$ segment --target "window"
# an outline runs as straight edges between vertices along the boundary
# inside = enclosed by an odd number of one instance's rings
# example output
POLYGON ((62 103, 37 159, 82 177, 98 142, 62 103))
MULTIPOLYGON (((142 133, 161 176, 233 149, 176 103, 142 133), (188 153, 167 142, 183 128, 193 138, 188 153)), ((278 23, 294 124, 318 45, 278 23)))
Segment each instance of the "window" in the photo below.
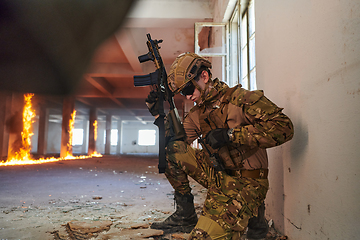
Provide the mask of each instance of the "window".
POLYGON ((240 83, 241 76, 240 75, 240 41, 240 19, 239 15, 240 15, 239 9, 240 7, 238 3, 235 7, 235 8, 234 12, 230 20, 229 27, 229 69, 228 67, 229 73, 229 86, 232 87, 240 83))
MULTIPOLYGON (((111 137, 110 142, 112 146, 116 146, 118 143, 118 129, 111 129, 110 137, 110 139, 111 137)), ((106 144, 106 131, 104 131, 104 144, 106 144)))
POLYGON ((118 143, 118 129, 111 129, 111 145, 116 146, 118 143))
POLYGON ((255 19, 254 0, 251 0, 246 7, 240 5, 240 1, 237 1, 233 9, 233 13, 229 20, 229 27, 228 31, 229 39, 229 62, 228 73, 229 79, 228 83, 230 87, 240 83, 246 89, 253 90, 257 89, 256 78, 256 70, 255 47, 255 19))
POLYGON ((213 78, 217 77, 221 78, 220 80, 227 82, 226 66, 227 56, 227 39, 226 35, 228 26, 229 25, 225 23, 203 22, 195 23, 195 53, 203 57, 208 59, 212 64, 212 70, 211 68, 213 78))
POLYGON ((83 143, 83 129, 73 129, 73 137, 72 144, 73 146, 78 145, 82 145, 83 143))
POLYGON ((156 141, 156 130, 139 130, 138 135, 138 145, 145 146, 151 146, 155 145, 156 141))
POLYGON ((257 89, 256 80, 256 70, 255 47, 255 17, 254 4, 254 0, 250 1, 248 6, 245 10, 241 18, 240 23, 241 47, 241 83, 243 87, 248 89, 253 90, 257 89))

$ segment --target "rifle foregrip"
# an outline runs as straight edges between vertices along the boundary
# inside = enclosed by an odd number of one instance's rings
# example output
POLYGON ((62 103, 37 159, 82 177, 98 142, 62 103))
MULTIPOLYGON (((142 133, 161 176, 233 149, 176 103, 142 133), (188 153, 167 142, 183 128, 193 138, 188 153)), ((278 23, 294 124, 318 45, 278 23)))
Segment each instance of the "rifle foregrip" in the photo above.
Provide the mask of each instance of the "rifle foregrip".
POLYGON ((177 109, 178 108, 175 108, 171 110, 170 109, 169 113, 171 120, 172 125, 174 133, 175 133, 175 138, 178 139, 182 138, 186 136, 184 128, 182 123, 181 122, 177 109))
POLYGON ((166 145, 165 132, 164 120, 164 116, 160 116, 155 120, 154 124, 158 126, 159 130, 159 163, 158 165, 159 173, 165 173, 166 167, 166 154, 165 149, 166 145))

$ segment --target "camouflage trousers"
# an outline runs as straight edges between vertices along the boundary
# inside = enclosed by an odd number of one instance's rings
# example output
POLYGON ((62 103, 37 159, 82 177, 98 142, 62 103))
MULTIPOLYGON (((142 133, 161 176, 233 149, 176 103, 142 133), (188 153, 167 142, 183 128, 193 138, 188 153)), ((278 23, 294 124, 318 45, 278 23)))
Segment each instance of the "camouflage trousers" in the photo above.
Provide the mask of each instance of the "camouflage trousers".
POLYGON ((250 218, 257 215, 258 208, 266 196, 268 188, 268 179, 257 179, 231 176, 223 172, 215 171, 213 167, 208 163, 207 157, 202 150, 196 149, 181 141, 176 141, 168 143, 167 150, 167 159, 168 165, 165 174, 170 183, 175 190, 183 194, 188 194, 192 191, 189 184, 188 175, 208 190, 207 195, 202 212, 197 225, 190 234, 190 239, 230 239, 232 240, 239 239, 246 229, 250 218))

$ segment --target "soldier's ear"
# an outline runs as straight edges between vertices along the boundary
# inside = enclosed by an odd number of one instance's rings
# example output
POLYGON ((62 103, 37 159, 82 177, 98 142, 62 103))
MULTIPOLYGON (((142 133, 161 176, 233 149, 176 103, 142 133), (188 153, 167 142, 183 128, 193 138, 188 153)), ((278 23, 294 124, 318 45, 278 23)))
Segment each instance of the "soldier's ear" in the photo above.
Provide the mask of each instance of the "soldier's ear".
POLYGON ((209 80, 209 75, 207 71, 205 70, 203 70, 201 74, 201 78, 203 79, 204 83, 207 83, 209 80))

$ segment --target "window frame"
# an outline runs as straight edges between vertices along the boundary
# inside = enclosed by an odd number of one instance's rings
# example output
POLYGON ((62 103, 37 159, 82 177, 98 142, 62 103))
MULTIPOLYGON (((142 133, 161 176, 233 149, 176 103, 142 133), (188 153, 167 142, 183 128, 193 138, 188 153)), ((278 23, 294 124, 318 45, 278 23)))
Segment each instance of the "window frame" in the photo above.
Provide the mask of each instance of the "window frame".
POLYGON ((238 0, 228 21, 230 27, 228 28, 229 42, 229 56, 228 75, 231 79, 226 82, 230 82, 230 87, 240 83, 243 88, 250 90, 257 90, 256 73, 256 54, 255 37, 256 33, 255 28, 255 0, 243 1, 238 0), (255 30, 253 32, 250 36, 250 28, 255 30), (249 15, 251 9, 253 14, 249 15), (254 24, 250 26, 250 21, 254 24), (236 27, 236 33, 233 32, 236 27), (253 19, 249 20, 252 15, 253 19), (252 49, 251 46, 255 46, 252 49), (237 58, 237 61, 233 60, 237 58), (234 47, 236 48, 234 52, 234 47), (237 27, 233 25, 237 25, 237 27))
POLYGON ((195 35, 194 52, 200 56, 204 57, 205 58, 210 57, 214 58, 219 57, 221 57, 222 64, 221 69, 222 77, 221 75, 221 80, 226 82, 227 84, 228 82, 228 47, 229 43, 228 34, 228 23, 205 22, 196 22, 195 25, 195 35), (222 42, 226 45, 222 47, 224 51, 225 52, 211 53, 204 53, 200 52, 199 41, 198 35, 202 27, 224 27, 222 34, 222 42))

